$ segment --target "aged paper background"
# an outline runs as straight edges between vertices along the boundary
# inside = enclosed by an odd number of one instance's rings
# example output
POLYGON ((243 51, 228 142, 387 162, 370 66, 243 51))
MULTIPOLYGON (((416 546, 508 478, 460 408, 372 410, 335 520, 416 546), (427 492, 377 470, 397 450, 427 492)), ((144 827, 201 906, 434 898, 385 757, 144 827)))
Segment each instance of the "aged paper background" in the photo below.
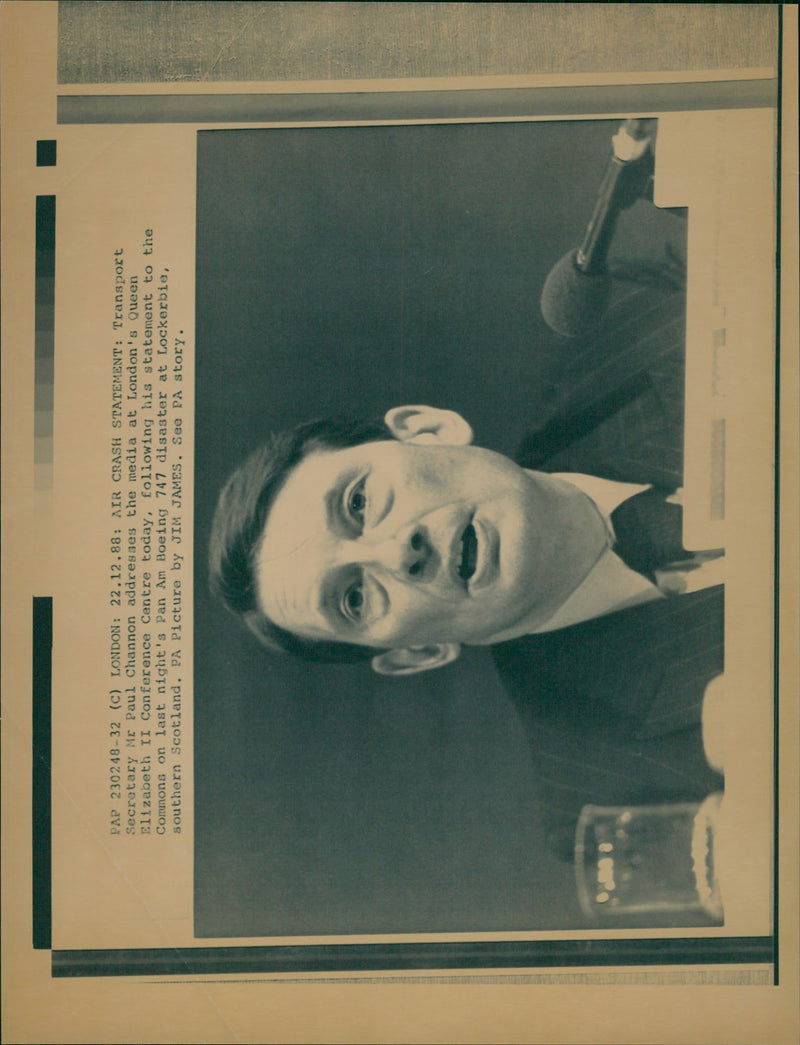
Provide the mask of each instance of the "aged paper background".
MULTIPOLYGON (((142 149, 173 139, 175 130, 119 133, 113 126, 104 137, 71 128, 62 136, 56 124, 53 92, 56 56, 55 4, 6 4, 3 14, 4 164, 4 362, 4 611, 5 1035, 8 1041, 469 1041, 790 1041, 796 1016, 796 906, 790 902, 796 881, 796 702, 793 698, 796 571, 795 542, 785 541, 782 555, 785 641, 783 645, 782 756, 782 953, 780 986, 733 986, 737 975, 703 987, 677 967, 654 977, 646 971, 614 972, 471 973, 458 976, 394 975, 322 977, 326 983, 250 983, 149 981, 145 979, 51 980, 49 952, 30 949, 30 713, 30 596, 55 590, 66 598, 90 546, 80 546, 100 503, 81 461, 82 424, 65 429, 63 482, 80 492, 61 511, 31 481, 32 401, 15 390, 31 387, 32 360, 22 346, 32 343, 33 317, 32 197, 24 184, 33 169, 20 150, 43 138, 59 139, 59 164, 76 171, 86 155, 86 178, 78 184, 59 185, 56 169, 34 168, 37 193, 55 192, 87 209, 94 194, 115 190, 90 179, 104 170, 101 154, 125 168, 143 190, 161 191, 159 226, 171 250, 186 249, 185 231, 192 226, 193 199, 177 171, 175 197, 168 197, 155 166, 135 168, 142 149)), ((54 946, 162 946, 189 945, 192 934, 161 922, 157 944, 126 872, 119 889, 131 902, 81 893, 80 882, 94 880, 93 867, 106 864, 97 826, 80 799, 81 763, 66 756, 86 742, 86 723, 58 704, 77 690, 57 679, 75 678, 103 652, 78 641, 75 648, 57 653, 54 698, 54 755, 75 777, 54 783, 54 808, 59 836, 75 838, 64 850, 71 875, 54 876, 54 933, 54 946), (111 925, 108 910, 120 913, 111 925)), ((783 242, 783 396, 783 509, 788 527, 796 526, 796 387, 792 329, 796 330, 796 239, 790 228, 783 242)), ((104 279, 102 265, 71 276, 70 293, 57 303, 57 323, 69 328, 64 344, 93 333, 81 290, 104 279)), ((164 858, 161 903, 178 923, 191 920, 181 876, 191 874, 191 847, 164 858)), ((753 430, 759 433, 757 467, 743 476, 760 484, 757 501, 770 499, 771 401, 762 394, 755 407, 753 430)), ((106 394, 106 374, 65 368, 59 372, 59 392, 74 402, 106 394)), ((787 130, 797 125, 788 107, 796 60, 785 62, 784 159, 797 150, 787 130)), ((447 67, 442 74, 522 72, 530 56, 517 54, 508 67, 447 67)), ((758 687, 770 668, 743 648, 730 651, 758 687)), ((785 220, 796 215, 796 165, 783 180, 785 220)), ((77 636, 93 592, 74 590, 73 627, 77 636)), ((170 305, 191 322, 191 293, 179 283, 170 305)), ((643 10, 639 55, 651 53, 652 16, 643 10)), ((754 583, 764 585, 764 552, 753 564, 754 583)), ((138 223, 111 232, 135 244, 138 223)), ((603 61, 616 53, 608 27, 603 61)), ((184 161, 192 185, 193 151, 189 144, 184 161)), ((791 50, 793 23, 788 17, 783 41, 791 50)), ((615 65, 586 65, 585 70, 617 72, 615 65)), ((672 54, 659 68, 680 68, 672 54)), ((739 721, 739 737, 748 737, 747 719, 739 721)), ((469 29, 478 41, 485 25, 469 29)), ((60 278, 70 279, 69 259, 60 278)), ((740 25, 740 40, 752 39, 740 25)))

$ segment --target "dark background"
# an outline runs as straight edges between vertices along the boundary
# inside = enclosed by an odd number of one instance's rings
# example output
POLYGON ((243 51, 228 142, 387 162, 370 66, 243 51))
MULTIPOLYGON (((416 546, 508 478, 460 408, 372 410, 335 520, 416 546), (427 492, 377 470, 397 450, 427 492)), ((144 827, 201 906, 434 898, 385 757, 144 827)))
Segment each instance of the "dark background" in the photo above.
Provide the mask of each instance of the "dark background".
MULTIPOLYGON (((456 408, 473 424, 477 443, 508 453, 559 405, 565 371, 579 369, 580 347, 549 332, 539 313, 541 287, 553 263, 580 240, 600 184, 617 121, 208 131, 198 134, 196 331, 195 635, 196 931, 199 936, 224 936, 514 930, 582 926, 571 868, 548 853, 538 822, 533 774, 522 727, 496 676, 487 650, 469 650, 456 665, 408 679, 381 679, 364 666, 321 666, 274 657, 208 596, 205 547, 217 492, 231 469, 272 430, 333 412, 373 416, 406 401, 456 408)), ((648 203, 629 211, 617 239, 636 255, 648 248, 648 203)))

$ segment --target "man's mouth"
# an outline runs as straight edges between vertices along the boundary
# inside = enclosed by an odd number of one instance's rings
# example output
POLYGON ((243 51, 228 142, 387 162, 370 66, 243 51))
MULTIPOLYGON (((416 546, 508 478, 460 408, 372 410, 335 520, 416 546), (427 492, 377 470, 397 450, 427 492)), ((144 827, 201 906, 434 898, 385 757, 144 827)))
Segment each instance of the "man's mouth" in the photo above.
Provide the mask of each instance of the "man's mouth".
POLYGON ((459 576, 463 581, 468 582, 473 575, 477 566, 478 550, 477 537, 475 529, 471 523, 466 526, 461 538, 461 555, 458 567, 458 572, 459 576))

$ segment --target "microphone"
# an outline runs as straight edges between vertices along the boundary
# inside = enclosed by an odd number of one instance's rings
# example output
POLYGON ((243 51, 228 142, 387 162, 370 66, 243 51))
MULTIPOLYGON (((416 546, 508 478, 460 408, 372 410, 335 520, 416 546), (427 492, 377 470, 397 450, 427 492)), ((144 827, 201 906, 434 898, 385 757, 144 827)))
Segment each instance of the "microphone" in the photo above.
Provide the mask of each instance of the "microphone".
POLYGON ((574 337, 596 324, 607 306, 612 286, 612 280, 607 268, 607 257, 620 213, 641 196, 648 184, 654 168, 652 148, 656 120, 625 120, 612 140, 614 151, 598 193, 597 201, 581 245, 564 256, 553 268, 546 279, 541 298, 541 311, 549 327, 562 336, 574 337))

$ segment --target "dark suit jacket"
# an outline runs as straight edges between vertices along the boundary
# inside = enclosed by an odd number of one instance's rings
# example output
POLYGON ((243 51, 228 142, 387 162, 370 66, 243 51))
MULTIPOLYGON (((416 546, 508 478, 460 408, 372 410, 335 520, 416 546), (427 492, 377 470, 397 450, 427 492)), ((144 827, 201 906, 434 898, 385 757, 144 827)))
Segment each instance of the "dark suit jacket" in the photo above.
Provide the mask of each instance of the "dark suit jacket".
MULTIPOLYGON (((561 630, 499 644, 492 650, 500 675, 525 724, 536 766, 542 811, 556 850, 566 857, 571 852, 571 831, 583 804, 643 804, 701 798, 722 786, 722 778, 708 767, 702 748, 700 716, 704 686, 723 669, 723 588, 717 588, 649 603, 561 630)), ((519 463, 549 471, 578 471, 614 479, 652 483, 673 491, 681 481, 683 429, 684 294, 653 287, 626 287, 596 335, 568 345, 559 380, 574 389, 541 439, 527 439, 519 463), (573 422, 559 423, 559 418, 583 418, 584 434, 576 439, 573 422), (567 431, 570 445, 558 448, 559 434, 567 431)))

